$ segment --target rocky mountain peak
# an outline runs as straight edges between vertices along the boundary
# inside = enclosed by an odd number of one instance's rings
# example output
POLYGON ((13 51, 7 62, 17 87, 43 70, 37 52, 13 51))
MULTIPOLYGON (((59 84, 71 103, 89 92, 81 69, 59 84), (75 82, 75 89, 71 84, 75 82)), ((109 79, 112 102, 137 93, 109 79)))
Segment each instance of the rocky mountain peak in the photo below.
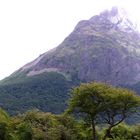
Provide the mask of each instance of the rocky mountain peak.
POLYGON ((133 23, 128 13, 122 8, 114 7, 110 10, 106 10, 102 12, 98 15, 93 16, 93 17, 88 20, 86 20, 80 21, 78 25, 76 26, 75 31, 77 31, 81 33, 85 33, 85 32, 81 32, 86 30, 87 33, 88 28, 91 31, 89 32, 97 30, 102 32, 103 31, 107 32, 113 29, 118 30, 125 32, 135 32, 133 31, 137 32, 137 27, 135 23, 133 23))
POLYGON ((18 70, 15 74, 10 77, 11 79, 16 76, 22 74, 20 73, 25 73, 27 77, 31 77, 37 75, 45 73, 56 72, 64 76, 67 80, 71 81, 75 80, 85 82, 94 81, 98 81, 107 82, 114 85, 131 85, 140 81, 140 33, 136 32, 134 24, 130 21, 128 17, 126 12, 121 8, 114 7, 110 10, 106 10, 97 15, 94 16, 88 20, 80 21, 71 34, 57 47, 51 51, 45 53, 30 63, 24 66, 18 70))
MULTIPOLYGON (((132 19, 131 21, 128 13, 127 13, 125 9, 117 7, 112 7, 112 9, 110 10, 106 10, 100 13, 98 17, 102 23, 103 22, 106 23, 107 21, 111 23, 113 24, 111 25, 115 25, 112 27, 118 27, 120 30, 130 32, 131 30, 131 32, 135 30, 136 32, 137 28, 136 30, 136 24, 132 22, 132 19)), ((91 21, 94 20, 94 17, 90 19, 91 21)))
POLYGON ((128 14, 127 13, 123 8, 114 7, 113 6, 111 10, 106 10, 100 13, 99 15, 100 17, 109 19, 115 17, 113 18, 118 18, 118 20, 122 20, 123 18, 127 18, 128 14))

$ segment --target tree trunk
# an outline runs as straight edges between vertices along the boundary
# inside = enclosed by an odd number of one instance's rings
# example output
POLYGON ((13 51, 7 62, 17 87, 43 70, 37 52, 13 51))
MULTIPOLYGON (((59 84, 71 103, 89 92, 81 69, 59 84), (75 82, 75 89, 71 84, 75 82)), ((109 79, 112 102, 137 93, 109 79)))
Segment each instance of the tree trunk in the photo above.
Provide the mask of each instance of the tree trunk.
POLYGON ((91 118, 92 124, 92 140, 96 140, 96 132, 95 125, 94 118, 91 118))
POLYGON ((105 136, 104 134, 103 140, 107 140, 105 139, 111 137, 111 132, 112 126, 108 126, 110 127, 106 130, 105 136))

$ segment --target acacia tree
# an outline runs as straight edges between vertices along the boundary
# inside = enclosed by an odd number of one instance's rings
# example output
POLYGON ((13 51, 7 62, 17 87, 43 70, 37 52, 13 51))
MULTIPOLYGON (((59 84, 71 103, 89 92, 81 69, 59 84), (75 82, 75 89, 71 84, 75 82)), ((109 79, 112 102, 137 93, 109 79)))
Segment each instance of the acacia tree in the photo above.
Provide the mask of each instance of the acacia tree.
POLYGON ((134 93, 125 89, 115 88, 106 84, 100 83, 88 83, 86 84, 82 84, 78 87, 73 88, 71 91, 71 97, 69 101, 68 108, 66 112, 69 113, 79 113, 84 114, 84 117, 87 116, 90 118, 90 122, 92 127, 92 131, 93 135, 92 139, 95 140, 97 139, 96 135, 96 131, 95 127, 97 123, 107 123, 108 127, 103 138, 103 140, 104 140, 112 135, 110 133, 112 128, 120 123, 132 113, 136 111, 136 108, 140 106, 140 97, 135 95, 134 93))
POLYGON ((104 101, 104 96, 106 93, 106 92, 110 87, 108 85, 99 83, 88 83, 86 84, 82 84, 78 87, 73 88, 71 91, 71 97, 69 101, 68 108, 66 111, 68 113, 78 113, 83 114, 84 117, 88 117, 90 120, 90 121, 92 128, 92 130, 93 138, 91 139, 95 140, 97 139, 96 135, 96 131, 95 127, 97 123, 97 120, 99 113, 103 111, 106 105, 105 106, 103 99, 104 101))
POLYGON ((100 114, 102 119, 104 122, 104 123, 108 124, 108 127, 104 136, 103 139, 104 140, 108 137, 112 137, 111 134, 111 129, 116 126, 122 122, 127 118, 131 116, 133 114, 137 112, 139 107, 140 107, 140 97, 133 92, 126 89, 120 88, 112 88, 106 97, 107 99, 108 97, 108 105, 106 109, 100 114))

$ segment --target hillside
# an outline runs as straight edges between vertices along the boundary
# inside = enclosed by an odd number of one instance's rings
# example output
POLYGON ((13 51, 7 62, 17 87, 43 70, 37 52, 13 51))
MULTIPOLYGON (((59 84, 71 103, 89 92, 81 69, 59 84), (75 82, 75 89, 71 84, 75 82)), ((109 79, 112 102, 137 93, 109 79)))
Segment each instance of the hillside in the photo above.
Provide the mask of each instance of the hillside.
POLYGON ((71 87, 80 83, 81 82, 85 82, 96 81, 105 82, 117 86, 125 86, 133 88, 133 85, 137 85, 140 81, 140 34, 122 9, 112 8, 111 12, 107 10, 99 14, 94 16, 88 20, 84 20, 79 22, 72 33, 57 47, 39 56, 38 58, 22 67, 11 75, 0 82, 0 105, 12 114, 16 113, 19 111, 24 111, 30 108, 38 108, 44 111, 49 111, 55 113, 59 113, 63 111, 66 105, 66 101, 68 97, 68 92, 71 87))

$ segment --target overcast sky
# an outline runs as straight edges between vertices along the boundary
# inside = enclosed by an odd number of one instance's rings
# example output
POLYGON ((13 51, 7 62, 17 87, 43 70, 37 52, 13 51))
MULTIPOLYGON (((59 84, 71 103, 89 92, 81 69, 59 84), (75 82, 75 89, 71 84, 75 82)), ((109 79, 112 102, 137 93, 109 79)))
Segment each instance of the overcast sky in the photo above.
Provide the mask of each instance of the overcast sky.
POLYGON ((107 8, 111 8, 113 6, 117 6, 125 8, 137 22, 139 25, 140 21, 140 10, 139 6, 140 6, 139 0, 0 0, 0 79, 1 79, 9 75, 16 70, 21 67, 28 62, 29 62, 48 50, 55 47, 61 43, 64 39, 64 38, 70 34, 76 25, 79 21, 84 19, 88 19, 98 13, 107 8))

